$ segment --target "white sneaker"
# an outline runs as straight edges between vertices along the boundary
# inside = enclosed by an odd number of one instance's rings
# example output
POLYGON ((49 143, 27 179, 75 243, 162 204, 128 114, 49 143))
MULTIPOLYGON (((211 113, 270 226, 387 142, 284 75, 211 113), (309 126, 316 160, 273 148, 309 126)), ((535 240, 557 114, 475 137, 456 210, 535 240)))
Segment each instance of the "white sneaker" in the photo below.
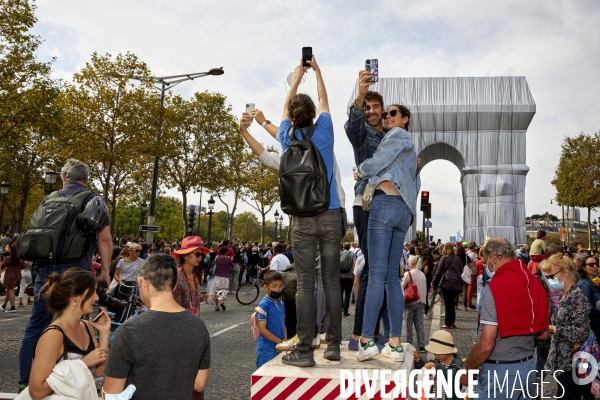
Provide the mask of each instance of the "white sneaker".
POLYGON ((356 353, 356 357, 358 361, 365 361, 374 357, 380 353, 378 348, 374 339, 370 339, 366 344, 362 344, 359 338, 358 352, 356 353))
POLYGON ((392 359, 392 361, 397 362, 403 362, 405 358, 402 345, 401 344, 393 348, 387 343, 384 347, 381 352, 382 355, 392 359))
POLYGON ((446 314, 445 313, 441 313, 440 316, 441 317, 445 317, 446 314))
POLYGON ((326 339, 326 333, 321 333, 319 336, 320 340, 320 344, 327 344, 326 339))
POLYGON ((277 351, 286 351, 293 347, 294 346, 296 346, 299 341, 298 335, 295 335, 294 337, 276 345, 276 347, 275 347, 277 351))
POLYGON ((320 335, 317 335, 313 340, 312 345, 313 349, 319 349, 321 344, 320 335))

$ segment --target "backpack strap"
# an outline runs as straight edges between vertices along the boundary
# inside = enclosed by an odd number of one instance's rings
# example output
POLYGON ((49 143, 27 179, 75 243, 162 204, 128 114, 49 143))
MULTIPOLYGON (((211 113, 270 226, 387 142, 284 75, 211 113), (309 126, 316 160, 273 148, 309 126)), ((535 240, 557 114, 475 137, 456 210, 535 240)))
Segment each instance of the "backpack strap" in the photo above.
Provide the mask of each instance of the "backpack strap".
MULTIPOLYGON (((93 194, 90 190, 85 190, 81 192, 71 196, 69 196, 73 198, 72 202, 76 204, 78 204, 79 208, 81 208, 83 204, 83 203, 89 196, 93 194)), ((44 201, 44 203, 48 202, 48 201, 63 197, 68 197, 60 195, 59 191, 55 191, 48 195, 44 201)))
POLYGON ((317 126, 313 124, 311 125, 310 125, 305 133, 299 128, 295 126, 292 126, 289 131, 288 134, 292 142, 297 140, 294 134, 297 128, 299 132, 302 139, 299 140, 311 140, 312 137, 316 127, 317 126))
POLYGON ((264 311, 261 307, 257 306, 256 308, 255 306, 255 311, 260 314, 261 314, 266 317, 267 315, 266 311, 264 311))

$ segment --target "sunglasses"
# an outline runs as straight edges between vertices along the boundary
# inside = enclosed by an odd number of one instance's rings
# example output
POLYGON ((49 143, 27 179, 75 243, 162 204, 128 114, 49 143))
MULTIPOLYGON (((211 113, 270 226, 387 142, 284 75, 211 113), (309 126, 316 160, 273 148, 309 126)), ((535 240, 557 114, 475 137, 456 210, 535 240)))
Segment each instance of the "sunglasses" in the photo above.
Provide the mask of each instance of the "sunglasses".
POLYGON ((194 252, 196 253, 191 253, 189 254, 194 254, 195 256, 199 258, 203 256, 203 253, 199 252, 194 252))
POLYGON ((268 288, 273 291, 280 291, 284 289, 284 286, 282 285, 278 285, 280 286, 269 286, 268 288))
POLYGON ((392 117, 396 117, 397 115, 400 111, 395 109, 393 111, 392 109, 389 113, 387 112, 382 113, 382 115, 383 119, 387 118, 388 114, 389 115, 392 117))
POLYGON ((549 279, 554 279, 554 277, 558 274, 562 273, 564 271, 559 271, 555 273, 550 275, 546 275, 546 278, 549 279))
POLYGON ((598 263, 597 262, 593 262, 591 263, 586 263, 586 266, 594 267, 598 267, 598 263))
POLYGON ((130 251, 140 252, 142 250, 138 249, 130 249, 130 251))

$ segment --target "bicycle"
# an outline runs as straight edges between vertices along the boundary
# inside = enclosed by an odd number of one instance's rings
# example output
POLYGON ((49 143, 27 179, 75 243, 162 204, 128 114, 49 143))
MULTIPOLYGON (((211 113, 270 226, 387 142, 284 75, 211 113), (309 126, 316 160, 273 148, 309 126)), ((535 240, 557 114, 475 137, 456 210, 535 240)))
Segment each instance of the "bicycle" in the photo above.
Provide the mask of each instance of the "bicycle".
POLYGON ((260 293, 260 291, 264 283, 259 277, 255 277, 251 282, 247 282, 238 287, 236 294, 236 298, 239 303, 243 305, 247 305, 251 304, 256 301, 260 293))

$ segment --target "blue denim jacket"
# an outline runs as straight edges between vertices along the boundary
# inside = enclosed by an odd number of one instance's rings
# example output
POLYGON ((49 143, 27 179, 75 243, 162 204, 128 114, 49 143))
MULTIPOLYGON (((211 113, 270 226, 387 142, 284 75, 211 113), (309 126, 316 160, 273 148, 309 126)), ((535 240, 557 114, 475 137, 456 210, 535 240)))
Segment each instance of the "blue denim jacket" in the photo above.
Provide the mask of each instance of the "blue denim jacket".
POLYGON ((417 157, 412 139, 405 129, 397 128, 393 128, 384 137, 372 158, 365 160, 358 168, 358 176, 362 179, 368 179, 368 183, 375 187, 384 181, 390 181, 400 194, 402 198, 409 208, 416 219, 417 212, 416 208, 417 196, 420 189, 420 177, 416 170, 417 166, 417 157), (385 171, 390 166, 392 167, 385 171))
MULTIPOLYGON (((348 121, 345 124, 345 130, 348 138, 353 147, 355 162, 357 166, 373 156, 386 132, 381 132, 366 124, 365 107, 357 107, 355 103, 350 108, 348 121)), ((361 180, 356 182, 354 189, 356 195, 363 194, 367 181, 361 180)))
POLYGON ((598 308, 597 305, 600 300, 600 288, 592 281, 588 278, 582 278, 577 281, 577 285, 587 296, 590 302, 591 308, 598 308))

